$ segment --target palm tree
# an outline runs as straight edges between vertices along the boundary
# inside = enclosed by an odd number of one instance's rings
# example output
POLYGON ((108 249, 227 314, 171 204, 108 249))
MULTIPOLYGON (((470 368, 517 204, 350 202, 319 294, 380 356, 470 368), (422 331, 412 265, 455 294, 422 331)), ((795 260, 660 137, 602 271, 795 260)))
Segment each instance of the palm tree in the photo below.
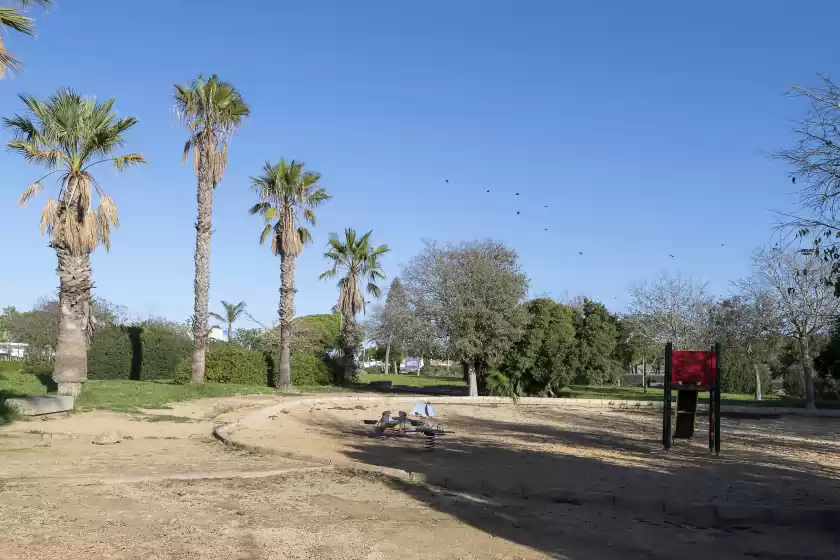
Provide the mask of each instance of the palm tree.
POLYGON ((118 118, 112 110, 115 102, 113 98, 101 103, 91 98, 83 98, 71 89, 60 90, 46 101, 27 95, 20 96, 29 113, 3 120, 15 137, 7 144, 10 150, 22 155, 28 162, 44 166, 49 172, 27 188, 20 197, 21 206, 42 190, 42 180, 59 173, 57 198, 48 197, 41 215, 41 234, 47 233, 58 260, 60 320, 53 378, 62 394, 78 394, 87 378, 87 344, 93 325, 91 310, 91 272, 89 255, 100 243, 110 250, 111 228, 119 225, 116 206, 91 173, 91 168, 102 163, 111 163, 119 170, 145 162, 144 156, 134 153, 117 156, 111 154, 124 143, 123 134, 137 122, 134 117, 118 118), (94 193, 99 203, 94 205, 94 193))
POLYGON ((192 151, 198 181, 197 194, 198 215, 196 225, 193 334, 192 381, 196 383, 204 383, 205 357, 208 334, 211 218, 214 189, 221 179, 227 161, 228 141, 249 113, 249 108, 238 91, 231 85, 220 80, 213 74, 208 80, 200 75, 188 85, 175 85, 175 101, 177 114, 187 128, 190 135, 185 145, 183 155, 185 163, 192 151))
POLYGON ((209 313, 209 316, 226 324, 227 326, 227 338, 229 342, 233 333, 233 325, 239 318, 246 314, 246 305, 244 301, 241 301, 237 304, 233 304, 229 303, 224 300, 220 300, 224 310, 223 314, 219 314, 214 312, 209 313))
MULTIPOLYGON (((26 35, 34 36, 34 20, 23 15, 17 8, 9 7, 0 7, 0 31, 8 28, 26 35)), ((6 49, 1 36, 0 39, 0 78, 4 75, 7 70, 19 70, 21 66, 19 61, 6 49)), ((17 0, 17 4, 24 9, 28 9, 33 3, 40 5, 43 8, 47 8, 52 2, 52 0, 17 0)))
POLYGON ((278 309, 280 329, 280 346, 278 372, 276 386, 281 389, 291 388, 290 353, 291 328, 294 317, 294 266, 296 257, 301 253, 305 244, 311 241, 311 234, 301 221, 315 226, 316 218, 313 210, 331 198, 318 183, 321 175, 317 172, 304 170, 304 163, 293 160, 288 163, 282 159, 274 165, 266 161, 261 176, 252 178, 252 183, 261 201, 250 209, 250 213, 263 215, 266 223, 260 237, 261 244, 271 237, 271 251, 280 257, 281 273, 280 300, 278 309))
POLYGON ((346 228, 344 234, 344 240, 340 240, 336 232, 329 235, 328 248, 324 256, 332 261, 332 267, 319 276, 320 279, 332 278, 342 273, 338 283, 339 295, 337 307, 342 316, 341 344, 344 357, 344 369, 345 381, 349 381, 354 371, 354 353, 361 341, 356 322, 356 315, 365 309, 365 301, 362 290, 362 284, 366 282, 365 291, 378 298, 381 294, 381 290, 376 281, 386 279, 381 267, 380 257, 390 251, 386 244, 373 249, 370 239, 372 230, 359 237, 352 228, 346 228))

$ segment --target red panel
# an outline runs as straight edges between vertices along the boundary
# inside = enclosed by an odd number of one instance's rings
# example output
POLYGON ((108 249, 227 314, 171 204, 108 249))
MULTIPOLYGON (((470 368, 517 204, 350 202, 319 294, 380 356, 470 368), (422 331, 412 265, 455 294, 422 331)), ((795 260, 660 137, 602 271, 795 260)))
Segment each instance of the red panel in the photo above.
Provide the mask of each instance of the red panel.
POLYGON ((716 356, 714 352, 700 351, 675 351, 672 352, 672 383, 698 383, 703 386, 710 387, 714 384, 716 366, 716 356))

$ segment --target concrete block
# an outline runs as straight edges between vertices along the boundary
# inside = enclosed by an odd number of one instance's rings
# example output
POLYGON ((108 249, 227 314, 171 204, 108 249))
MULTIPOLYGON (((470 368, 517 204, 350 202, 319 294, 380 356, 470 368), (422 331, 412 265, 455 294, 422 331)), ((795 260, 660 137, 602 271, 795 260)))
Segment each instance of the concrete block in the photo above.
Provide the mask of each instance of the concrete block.
POLYGON ((6 399, 6 403, 17 408, 22 415, 27 416, 36 416, 55 413, 72 411, 74 406, 74 396, 50 396, 36 397, 32 397, 23 397, 6 399))

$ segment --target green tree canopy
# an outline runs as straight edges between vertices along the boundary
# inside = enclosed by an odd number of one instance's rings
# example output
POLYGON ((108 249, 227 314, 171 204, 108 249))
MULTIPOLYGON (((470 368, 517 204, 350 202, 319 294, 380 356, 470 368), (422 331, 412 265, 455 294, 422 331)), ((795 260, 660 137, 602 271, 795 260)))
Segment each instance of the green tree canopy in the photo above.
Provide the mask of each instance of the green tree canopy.
POLYGON ((507 354, 500 368, 510 381, 514 382, 519 394, 547 396, 554 396, 564 387, 571 383, 574 373, 578 369, 577 362, 578 357, 572 309, 550 299, 543 298, 530 301, 524 306, 528 314, 528 321, 523 335, 507 354))
POLYGON ((516 252, 496 241, 483 241, 444 246, 429 243, 404 271, 405 287, 420 322, 433 329, 433 338, 444 341, 448 354, 467 366, 471 395, 485 389, 489 366, 500 361, 508 350, 521 336, 528 319, 527 313, 521 304, 527 295, 528 278, 521 270, 516 252))

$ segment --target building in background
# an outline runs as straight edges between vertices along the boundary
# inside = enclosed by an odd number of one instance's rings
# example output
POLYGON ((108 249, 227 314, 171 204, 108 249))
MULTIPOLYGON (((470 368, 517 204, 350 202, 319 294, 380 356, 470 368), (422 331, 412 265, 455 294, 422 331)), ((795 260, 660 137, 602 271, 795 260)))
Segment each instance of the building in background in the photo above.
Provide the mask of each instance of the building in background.
POLYGON ((22 360, 25 356, 26 347, 29 346, 25 343, 7 342, 0 342, 0 361, 18 360, 22 360))

